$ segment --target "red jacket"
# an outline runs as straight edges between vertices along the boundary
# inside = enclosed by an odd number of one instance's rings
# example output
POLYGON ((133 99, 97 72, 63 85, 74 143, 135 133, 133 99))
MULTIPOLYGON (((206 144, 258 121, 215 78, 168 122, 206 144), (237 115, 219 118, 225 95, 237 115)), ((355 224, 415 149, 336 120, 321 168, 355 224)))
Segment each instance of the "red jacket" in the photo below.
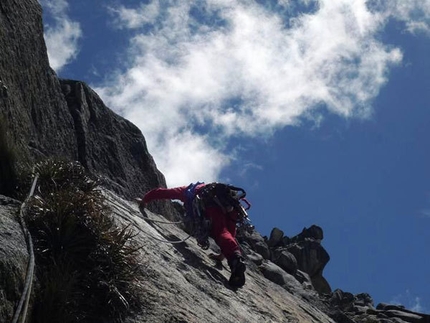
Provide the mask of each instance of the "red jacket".
MULTIPOLYGON (((186 201, 186 191, 188 187, 186 186, 181 186, 183 187, 167 188, 157 188, 152 190, 145 194, 143 201, 146 204, 154 200, 163 199, 179 200, 185 203, 186 201)), ((196 192, 206 185, 205 184, 201 184, 196 187, 196 192)))
MULTIPOLYGON (((235 239, 236 233, 236 222, 239 216, 238 211, 234 210, 225 214, 221 208, 216 206, 206 208, 204 215, 212 221, 210 236, 214 239, 221 249, 221 251, 228 260, 232 259, 236 255, 240 255, 241 253, 239 245, 235 239)), ((168 199, 179 200, 186 203, 186 191, 189 186, 181 186, 183 187, 167 188, 157 188, 150 191, 143 196, 143 201, 145 204, 157 199, 168 199)), ((206 185, 202 184, 196 187, 196 191, 197 191, 206 185)))

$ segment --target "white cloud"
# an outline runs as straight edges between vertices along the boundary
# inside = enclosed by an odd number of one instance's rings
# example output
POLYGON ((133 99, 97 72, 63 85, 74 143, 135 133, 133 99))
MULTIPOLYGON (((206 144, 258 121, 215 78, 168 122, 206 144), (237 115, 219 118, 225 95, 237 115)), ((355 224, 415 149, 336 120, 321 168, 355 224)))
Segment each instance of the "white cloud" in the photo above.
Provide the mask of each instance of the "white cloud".
POLYGON ((430 33, 430 1, 426 0, 393 0, 389 1, 381 0, 371 0, 372 5, 389 18, 391 17, 404 22, 407 30, 412 33, 423 32, 430 33))
POLYGON ((420 210, 418 212, 420 216, 426 218, 430 218, 430 193, 427 193, 426 199, 426 203, 425 207, 420 210))
POLYGON ((141 27, 146 24, 150 23, 154 23, 159 14, 160 8, 159 4, 156 0, 146 5, 142 3, 139 9, 131 9, 121 6, 117 8, 113 7, 109 7, 109 10, 114 17, 116 17, 115 25, 120 29, 124 28, 128 28, 132 29, 141 27))
MULTIPOLYGON (((107 104, 138 125, 147 138, 149 148, 170 185, 182 184, 207 176, 216 178, 232 157, 225 148, 231 138, 271 136, 277 129, 297 124, 302 116, 321 121, 320 111, 323 106, 330 112, 346 117, 367 117, 372 114, 371 103, 387 80, 389 68, 402 60, 401 50, 381 43, 377 36, 389 18, 394 16, 403 20, 415 9, 425 11, 426 7, 415 4, 414 9, 402 9, 400 0, 382 10, 369 10, 365 0, 320 0, 316 11, 291 18, 271 12, 254 2, 213 0, 206 2, 205 10, 200 13, 211 19, 208 24, 189 13, 194 1, 163 2, 163 11, 157 1, 134 9, 122 6, 110 11, 116 15, 118 28, 130 28, 136 32, 130 43, 129 56, 130 66, 113 80, 96 89, 107 104)), ((282 1, 286 7, 290 1, 282 1)))
POLYGON ((405 293, 399 294, 394 297, 393 298, 390 303, 396 304, 397 305, 401 305, 410 310, 415 312, 422 313, 427 312, 427 309, 422 305, 422 301, 420 297, 417 296, 412 294, 409 290, 406 290, 405 293))
POLYGON ((71 20, 67 14, 68 4, 66 0, 40 0, 41 4, 45 10, 47 10, 55 22, 55 25, 46 25, 44 35, 51 67, 58 72, 66 65, 76 58, 79 50, 78 47, 78 41, 82 36, 82 32, 79 23, 71 20))
POLYGON ((176 133, 173 137, 162 138, 166 143, 166 145, 154 147, 153 154, 160 158, 156 161, 162 165, 170 165, 164 173, 165 177, 169 179, 169 183, 174 183, 178 185, 188 184, 190 182, 201 181, 210 182, 217 178, 219 170, 229 164, 229 159, 218 151, 209 145, 207 140, 202 137, 195 137, 191 132, 176 133))

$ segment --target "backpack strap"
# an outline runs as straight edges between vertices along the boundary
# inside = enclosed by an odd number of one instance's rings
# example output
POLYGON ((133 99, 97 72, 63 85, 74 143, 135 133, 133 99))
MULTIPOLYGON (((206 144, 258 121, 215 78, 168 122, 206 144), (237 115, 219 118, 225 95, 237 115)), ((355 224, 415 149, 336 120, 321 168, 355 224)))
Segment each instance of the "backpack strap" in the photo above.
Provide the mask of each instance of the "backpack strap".
POLYGON ((185 194, 186 200, 185 205, 187 216, 189 216, 193 219, 196 215, 194 211, 194 207, 193 206, 195 198, 197 194, 196 189, 198 185, 204 184, 204 182, 199 182, 195 183, 190 183, 185 192, 185 194))

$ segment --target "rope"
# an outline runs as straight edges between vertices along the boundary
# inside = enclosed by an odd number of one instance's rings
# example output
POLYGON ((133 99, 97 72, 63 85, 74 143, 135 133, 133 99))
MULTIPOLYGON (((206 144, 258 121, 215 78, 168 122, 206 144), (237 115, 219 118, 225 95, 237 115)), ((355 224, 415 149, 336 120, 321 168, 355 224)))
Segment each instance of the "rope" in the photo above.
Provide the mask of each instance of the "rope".
MULTIPOLYGON (((177 244, 182 243, 188 240, 192 235, 190 233, 185 239, 175 241, 160 239, 151 235, 150 236, 153 240, 164 243, 177 244)), ((139 224, 133 219, 129 217, 125 216, 121 214, 118 214, 120 217, 130 222, 140 231, 145 234, 150 235, 146 232, 141 229, 139 224)), ((152 222, 156 223, 173 224, 178 224, 183 223, 183 221, 173 222, 169 221, 157 220, 153 220, 148 217, 143 217, 143 219, 152 222)), ((132 212, 130 211, 135 211, 135 210, 131 208, 127 208, 111 200, 110 203, 115 207, 118 209, 123 209, 121 210, 132 212)))
MULTIPOLYGON (((25 225, 24 216, 24 211, 30 198, 34 195, 34 193, 39 175, 36 174, 31 187, 29 194, 20 207, 19 218, 23 232, 24 233, 30 258, 28 263, 25 284, 17 309, 13 318, 12 323, 17 323, 20 317, 21 317, 20 323, 25 323, 27 315, 30 297, 32 288, 35 264, 35 260, 32 237, 25 225)), ((191 234, 184 239, 176 241, 165 240, 152 236, 151 237, 153 240, 164 243, 176 244, 183 243, 191 237, 191 234)), ((170 221, 154 220, 144 217, 144 219, 155 223, 178 224, 183 223, 183 221, 171 222, 170 221)), ((138 223, 133 219, 124 216, 120 214, 121 217, 133 223, 136 228, 143 233, 148 233, 141 229, 138 223)), ((121 209, 127 212, 134 211, 132 208, 127 208, 111 200, 112 204, 116 207, 121 209)))
MULTIPOLYGON (((183 221, 173 221, 155 220, 148 218, 150 217, 145 216, 142 218, 148 221, 156 223, 169 224, 181 224, 185 222, 183 221)), ((125 211, 129 211, 130 212, 135 211, 135 210, 131 208, 127 208, 113 201, 110 201, 110 203, 114 205, 116 207, 125 211)))
POLYGON ((35 259, 33 247, 33 243, 31 235, 25 225, 24 218, 24 210, 29 199, 33 196, 36 185, 38 178, 37 174, 34 179, 28 196, 25 201, 21 204, 19 218, 21 223, 22 229, 26 239, 28 250, 30 257, 27 269, 26 279, 22 295, 13 319, 11 323, 17 323, 21 315, 21 323, 25 323, 26 319, 28 308, 31 292, 33 282, 33 278, 35 263, 35 259))

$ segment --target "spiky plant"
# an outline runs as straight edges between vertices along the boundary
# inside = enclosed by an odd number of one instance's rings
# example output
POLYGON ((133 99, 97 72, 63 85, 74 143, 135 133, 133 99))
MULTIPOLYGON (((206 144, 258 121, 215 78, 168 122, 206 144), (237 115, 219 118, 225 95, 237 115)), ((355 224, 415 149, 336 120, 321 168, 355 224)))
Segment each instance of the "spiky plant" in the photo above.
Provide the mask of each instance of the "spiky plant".
POLYGON ((35 304, 35 322, 120 322, 130 308, 137 304, 137 292, 134 286, 137 248, 132 242, 133 232, 127 227, 118 227, 113 220, 95 181, 88 176, 85 170, 79 163, 60 160, 48 160, 36 165, 35 170, 39 175, 39 182, 36 194, 31 201, 30 209, 26 216, 26 221, 35 241, 37 271, 41 289, 40 296, 35 304))

